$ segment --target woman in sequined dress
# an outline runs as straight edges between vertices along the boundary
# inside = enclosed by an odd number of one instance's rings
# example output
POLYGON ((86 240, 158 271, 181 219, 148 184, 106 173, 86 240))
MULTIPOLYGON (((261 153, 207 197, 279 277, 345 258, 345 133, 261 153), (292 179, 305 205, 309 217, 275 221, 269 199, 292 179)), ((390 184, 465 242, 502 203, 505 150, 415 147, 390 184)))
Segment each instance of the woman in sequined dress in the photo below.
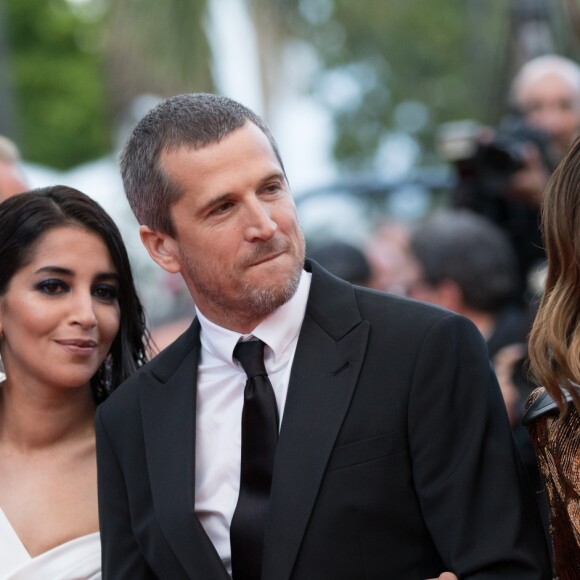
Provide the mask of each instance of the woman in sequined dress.
POLYGON ((580 251, 580 138, 574 144, 553 175, 545 193, 542 208, 542 228, 548 263, 544 292, 530 337, 529 354, 532 372, 541 387, 532 393, 524 419, 536 451, 550 506, 550 518, 555 576, 561 580, 580 580, 580 251))

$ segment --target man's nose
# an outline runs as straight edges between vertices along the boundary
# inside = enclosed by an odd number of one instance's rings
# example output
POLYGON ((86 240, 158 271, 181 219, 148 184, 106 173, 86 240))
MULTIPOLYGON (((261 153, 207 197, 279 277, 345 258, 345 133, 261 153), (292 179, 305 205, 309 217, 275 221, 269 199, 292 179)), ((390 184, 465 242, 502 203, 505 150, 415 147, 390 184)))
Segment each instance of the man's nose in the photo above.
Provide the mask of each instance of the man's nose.
POLYGON ((260 239, 267 240, 273 237, 278 227, 272 216, 270 208, 267 204, 262 202, 258 198, 249 203, 248 211, 246 232, 246 236, 250 241, 254 239, 260 239))

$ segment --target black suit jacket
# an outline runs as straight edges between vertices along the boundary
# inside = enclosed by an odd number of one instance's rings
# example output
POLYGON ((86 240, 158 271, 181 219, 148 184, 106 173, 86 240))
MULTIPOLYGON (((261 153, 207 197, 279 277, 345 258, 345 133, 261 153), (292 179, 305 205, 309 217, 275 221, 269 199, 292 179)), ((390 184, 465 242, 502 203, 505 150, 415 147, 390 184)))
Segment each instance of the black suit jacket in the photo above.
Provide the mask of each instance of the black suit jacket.
MULTIPOLYGON (((422 580, 449 569, 468 579, 550 579, 547 551, 536 507, 519 468, 501 395, 487 358, 485 344, 473 325, 461 316, 431 306, 356 287, 335 278, 314 264, 307 263, 313 274, 308 304, 295 355, 275 462, 269 522, 265 537, 264 580, 358 580, 373 579, 422 580)), ((194 513, 196 373, 200 349, 199 324, 195 321, 184 335, 122 385, 97 411, 97 437, 100 512, 104 579, 227 580, 228 576, 214 548, 194 513)))

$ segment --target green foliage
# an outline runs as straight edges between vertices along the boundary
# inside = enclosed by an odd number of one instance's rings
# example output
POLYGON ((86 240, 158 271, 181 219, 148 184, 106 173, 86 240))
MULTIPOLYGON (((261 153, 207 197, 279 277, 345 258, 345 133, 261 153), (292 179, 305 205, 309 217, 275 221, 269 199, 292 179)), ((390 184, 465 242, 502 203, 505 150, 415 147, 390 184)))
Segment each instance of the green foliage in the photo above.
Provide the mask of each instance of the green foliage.
POLYGON ((28 160, 64 169, 95 158, 110 150, 110 123, 108 119, 100 58, 98 53, 90 48, 99 38, 98 20, 81 20, 65 0, 6 0, 4 8, 11 56, 12 84, 17 115, 18 143, 24 157, 28 160))
POLYGON ((321 57, 322 69, 345 72, 353 78, 358 87, 359 94, 349 102, 336 104, 337 90, 333 91, 325 83, 325 74, 312 88, 312 93, 333 110, 337 131, 334 153, 341 165, 352 170, 365 170, 372 165, 374 156, 386 134, 399 131, 414 133, 428 159, 437 127, 440 123, 456 119, 471 118, 494 123, 489 100, 497 95, 497 87, 492 91, 490 85, 498 81, 495 68, 499 53, 504 49, 502 28, 507 12, 505 3, 486 3, 481 14, 469 11, 476 3, 464 0, 357 0, 320 0, 285 2, 278 0, 278 8, 286 10, 290 31, 315 44, 321 57), (410 102, 424 105, 426 121, 412 129, 405 125, 401 105, 410 102))
POLYGON ((111 105, 117 118, 124 116, 135 97, 143 93, 151 93, 166 97, 179 93, 195 91, 210 91, 214 88, 210 69, 211 53, 205 33, 206 0, 111 0, 105 21, 106 35, 104 53, 107 64, 107 83, 110 88, 111 105))
MULTIPOLYGON (((505 110, 507 88, 518 52, 510 20, 516 1, 498 2, 471 0, 246 0, 254 19, 259 44, 264 100, 273 99, 284 85, 286 70, 279 71, 287 41, 300 38, 314 47, 320 60, 319 74, 314 76, 309 92, 330 110, 335 120, 334 156, 343 168, 358 172, 376 167, 377 152, 390 134, 411 133, 420 146, 420 163, 430 162, 434 154, 434 138, 440 123, 471 117, 494 126, 505 110)), ((0 47, 10 47, 18 143, 26 159, 65 169, 110 151, 112 126, 124 119, 136 95, 150 92, 164 97, 184 91, 213 91, 212 55, 204 27, 208 0, 3 0, 0 7, 7 22, 7 42, 0 36, 0 47)), ((554 3, 544 0, 553 12, 564 0, 554 3)), ((570 18, 560 18, 562 31, 570 18)))

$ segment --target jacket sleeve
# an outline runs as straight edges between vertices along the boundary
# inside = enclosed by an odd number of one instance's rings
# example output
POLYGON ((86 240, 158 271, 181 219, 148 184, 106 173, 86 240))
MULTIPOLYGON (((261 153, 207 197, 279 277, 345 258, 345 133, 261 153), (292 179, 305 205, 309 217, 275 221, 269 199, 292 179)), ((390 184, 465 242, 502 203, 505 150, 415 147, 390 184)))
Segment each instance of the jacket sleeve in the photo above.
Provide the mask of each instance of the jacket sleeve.
POLYGON ((473 324, 462 317, 451 315, 436 323, 424 339, 415 364, 409 411, 409 431, 414 481, 425 521, 447 569, 452 570, 462 579, 513 579, 542 580, 551 578, 548 551, 537 506, 515 447, 500 389, 488 359, 485 343, 473 324))
POLYGON ((101 413, 102 408, 98 407, 96 417, 96 429, 99 513, 102 550, 102 576, 104 580, 153 580, 157 578, 143 557, 132 530, 127 491, 122 471, 106 431, 101 413))

